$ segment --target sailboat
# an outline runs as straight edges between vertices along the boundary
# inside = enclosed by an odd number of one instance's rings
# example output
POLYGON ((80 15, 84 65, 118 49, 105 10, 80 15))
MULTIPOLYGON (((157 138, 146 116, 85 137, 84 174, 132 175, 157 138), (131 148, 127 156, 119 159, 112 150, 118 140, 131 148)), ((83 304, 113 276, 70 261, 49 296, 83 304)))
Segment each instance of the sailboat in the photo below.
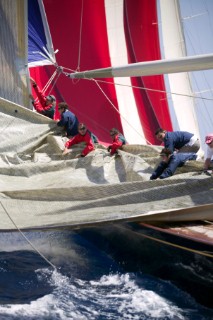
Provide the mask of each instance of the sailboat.
MULTIPOLYGON (((2 90, 0 103, 2 136, 1 151, 1 204, 0 208, 1 224, 0 231, 39 230, 65 228, 79 228, 125 221, 141 223, 154 222, 175 222, 212 221, 212 178, 201 174, 203 163, 195 162, 189 163, 171 178, 164 181, 149 181, 150 175, 158 160, 158 154, 162 147, 158 145, 153 132, 159 126, 172 131, 174 120, 179 124, 177 117, 172 121, 162 74, 140 77, 133 78, 122 77, 118 87, 112 74, 107 74, 107 82, 96 81, 94 75, 91 80, 79 81, 81 70, 104 69, 116 62, 116 55, 109 56, 109 46, 116 52, 119 46, 126 54, 117 58, 121 62, 125 60, 135 66, 142 60, 142 68, 149 67, 149 61, 160 64, 160 45, 158 36, 157 1, 138 1, 133 4, 129 1, 107 1, 89 1, 64 1, 63 6, 59 2, 54 3, 54 11, 49 1, 38 1, 39 9, 43 3, 54 44, 58 50, 57 63, 54 59, 54 50, 47 54, 47 49, 39 50, 39 58, 50 61, 51 65, 30 68, 30 74, 42 88, 55 69, 60 66, 63 72, 51 91, 58 99, 66 100, 70 107, 78 116, 98 137, 103 146, 84 159, 75 159, 76 149, 65 159, 61 156, 64 145, 64 138, 58 134, 57 127, 55 122, 33 111, 28 96, 30 89, 28 81, 29 75, 26 66, 26 45, 19 37, 22 32, 26 35, 26 26, 18 19, 13 22, 10 10, 13 2, 1 2, 1 11, 5 21, 7 40, 14 44, 13 57, 8 56, 3 68, 4 80, 8 76, 13 86, 9 88, 6 80, 7 89, 2 90), (119 158, 110 158, 105 146, 110 143, 109 130, 114 126, 124 133, 129 143, 125 149, 119 151, 119 158), (118 21, 122 21, 123 30, 126 29, 126 41, 128 49, 123 50, 124 33, 118 25, 118 21), (17 23, 16 34, 12 33, 11 23, 17 23), (154 37, 155 51, 149 43, 150 36, 154 37), (146 46, 141 47, 137 44, 139 35, 146 46), (142 28, 137 28, 142 18, 146 19, 142 28), (114 43, 110 41, 115 31, 114 43), (71 71, 74 59, 77 63, 71 71), (66 27, 69 20, 70 28, 66 27), (103 42, 107 38, 109 42, 103 42), (16 84, 18 90, 14 90, 16 84)), ((212 55, 179 60, 176 71, 200 70, 208 59, 205 68, 212 69, 212 55), (186 69, 180 69, 181 60, 186 69), (195 60, 194 67, 188 64, 195 60)), ((22 13, 26 23, 27 10, 26 1, 19 0, 11 12, 14 17, 22 13)), ((188 126, 191 122, 196 133, 197 128, 192 105, 186 116, 188 126)), ((170 56, 170 61, 165 61, 171 70, 175 63, 170 56)), ((210 231, 209 242, 212 243, 212 233, 211 224, 207 224, 210 231)), ((6 46, 2 56, 6 57, 5 52, 11 52, 10 47, 6 46)), ((86 71, 81 74, 85 79, 86 71)), ((175 114, 183 114, 184 110, 175 114)))

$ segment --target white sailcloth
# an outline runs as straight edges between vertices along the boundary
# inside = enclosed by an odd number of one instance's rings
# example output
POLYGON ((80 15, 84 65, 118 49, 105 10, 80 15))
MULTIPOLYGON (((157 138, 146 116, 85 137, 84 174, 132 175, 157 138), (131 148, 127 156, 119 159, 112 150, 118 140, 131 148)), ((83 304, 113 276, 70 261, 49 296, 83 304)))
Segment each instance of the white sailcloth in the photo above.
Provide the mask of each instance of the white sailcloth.
MULTIPOLYGON (((200 137, 200 133, 199 130, 195 111, 194 106, 194 100, 190 80, 188 73, 173 73, 168 75, 169 84, 171 92, 182 94, 183 95, 172 95, 172 107, 170 104, 170 110, 172 118, 173 126, 174 130, 188 131, 193 133, 200 137)), ((186 56, 186 51, 183 32, 181 23, 180 18, 180 13, 179 2, 176 0, 160 0, 160 8, 161 20, 162 32, 163 48, 165 59, 172 59, 181 58, 186 56)))
MULTIPOLYGON (((126 138, 129 143, 142 143, 146 144, 144 133, 140 122, 138 113, 132 89, 131 84, 130 78, 122 78, 117 81, 115 77, 114 81, 122 85, 115 86, 116 94, 119 106, 119 110, 121 115, 121 120, 124 133, 126 138), (134 131, 131 125, 129 124, 134 124, 134 131)), ((110 53, 110 57, 112 66, 123 65, 128 64, 126 44, 125 41, 123 15, 123 0, 117 0, 115 4, 114 0, 105 0, 105 7, 108 37, 110 53)))

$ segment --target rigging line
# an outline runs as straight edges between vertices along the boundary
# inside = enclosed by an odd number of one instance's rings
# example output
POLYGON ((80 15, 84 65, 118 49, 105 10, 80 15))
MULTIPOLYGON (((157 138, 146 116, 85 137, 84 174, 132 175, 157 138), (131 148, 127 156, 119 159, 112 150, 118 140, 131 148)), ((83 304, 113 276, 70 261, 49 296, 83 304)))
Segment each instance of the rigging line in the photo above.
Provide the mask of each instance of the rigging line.
MULTIPOLYGON (((49 87, 51 83, 55 77, 58 72, 57 71, 56 69, 53 74, 47 82, 46 84, 41 91, 43 92, 41 93, 45 93, 49 87)), ((61 72, 58 74, 58 76, 54 82, 52 86, 52 88, 49 93, 50 94, 57 81, 59 76, 61 72)), ((37 96, 34 100, 37 101, 39 100, 37 96)))
MULTIPOLYGON (((80 109, 73 106, 70 106, 72 110, 77 111, 77 112, 79 115, 83 115, 86 118, 90 120, 90 122, 92 122, 95 126, 100 128, 101 129, 106 132, 108 132, 108 131, 105 127, 101 125, 97 122, 90 118, 92 117, 88 116, 84 113, 79 110, 80 109)), ((62 69, 61 73, 64 73, 66 76, 66 73, 64 71, 64 67, 58 67, 62 69)), ((65 101, 65 99, 61 99, 64 101, 65 101)), ((70 69, 68 70, 72 70, 72 71, 74 70, 70 69)))
MULTIPOLYGON (((46 84, 41 91, 43 93, 45 93, 48 88, 50 85, 50 84, 53 80, 56 75, 57 71, 56 69, 50 78, 47 82, 46 84)), ((39 100, 37 96, 34 100, 37 101, 39 100)))
POLYGON ((96 121, 92 119, 90 115, 85 114, 85 112, 80 111, 79 108, 76 108, 72 106, 70 107, 75 111, 77 111, 78 115, 83 115, 84 117, 85 118, 89 120, 95 127, 97 127, 106 132, 108 132, 108 131, 105 127, 101 125, 96 121))
POLYGON ((79 43, 78 57, 78 61, 77 70, 80 70, 80 65, 81 49, 82 33, 82 27, 83 11, 84 3, 83 1, 85 0, 82 0, 81 15, 80 28, 79 43))
POLYGON ((54 72, 47 82, 42 91, 45 91, 46 90, 46 86, 47 88, 52 81, 52 79, 54 79, 56 73, 56 69, 54 72))
POLYGON ((55 77, 57 73, 57 70, 55 70, 53 74, 47 82, 42 91, 43 93, 46 92, 46 91, 50 85, 50 84, 53 80, 55 77))
MULTIPOLYGON (((164 244, 180 249, 194 253, 208 257, 213 258, 213 254, 208 253, 193 249, 188 248, 183 246, 177 245, 175 244, 164 240, 158 239, 154 237, 146 235, 145 234, 134 231, 134 234, 136 234, 142 237, 158 242, 164 244)), ((119 228, 124 229, 126 230, 127 229, 119 225, 119 228)))
POLYGON ((55 270, 57 269, 42 253, 38 250, 24 234, 18 227, 14 221, 9 214, 5 207, 2 203, 2 201, 0 201, 2 207, 5 212, 10 220, 23 237, 30 245, 44 260, 55 270))
POLYGON ((112 106, 115 110, 129 125, 138 135, 150 145, 152 145, 151 142, 150 142, 141 135, 130 123, 125 117, 123 117, 119 111, 108 97, 104 91, 103 90, 98 83, 98 81, 94 79, 90 79, 94 81, 99 88, 100 90, 112 106))
MULTIPOLYGON (((100 82, 114 85, 130 87, 131 88, 140 89, 148 91, 156 92, 160 93, 164 93, 172 95, 185 96, 190 97, 194 99, 198 99, 207 100, 213 101, 213 99, 212 98, 208 98, 197 96, 184 94, 171 92, 162 90, 147 88, 136 86, 127 85, 123 84, 117 83, 101 80, 97 80, 95 81, 100 82)), ((89 80, 91 79, 87 79, 85 80, 89 80)))
MULTIPOLYGON (((119 83, 112 82, 98 79, 98 80, 96 79, 97 82, 100 82, 115 85, 127 87, 149 91, 160 93, 165 93, 168 95, 174 95, 181 96, 190 97, 194 99, 199 99, 204 100, 213 101, 213 98, 207 98, 200 96, 190 95, 181 93, 177 93, 163 90, 154 89, 143 87, 136 86, 123 84, 119 83)), ((64 67, 62 68, 73 72, 76 73, 76 71, 75 70, 64 67)), ((91 78, 81 78, 84 80, 94 80, 94 77, 93 79, 91 78)), ((62 72, 67 76, 69 75, 65 72, 62 72)), ((82 79, 77 79, 80 80, 82 79)))
POLYGON ((205 220, 203 221, 209 224, 213 225, 213 222, 211 221, 205 220))
POLYGON ((59 68, 55 71, 57 76, 55 79, 53 83, 50 91, 49 92, 50 95, 53 89, 56 84, 57 80, 58 81, 60 74, 61 76, 62 70, 59 68))
MULTIPOLYGON (((77 71, 73 69, 71 69, 67 67, 63 67, 62 66, 63 70, 73 71, 71 72, 76 73, 77 71)), ((65 76, 66 75, 68 74, 64 72, 65 76)))
MULTIPOLYGON (((107 96, 100 87, 97 83, 96 83, 107 99, 112 105, 113 107, 116 111, 117 112, 120 114, 119 112, 109 99, 107 96)), ((97 126, 100 126, 98 127, 102 129, 106 132, 108 131, 104 128, 106 127, 101 126, 96 123, 97 126)), ((83 80, 95 81, 95 82, 98 80, 92 79, 87 79, 86 78, 83 80)), ((132 127, 126 119, 122 116, 125 121, 132 127)), ((143 139, 144 141, 144 137, 141 136, 139 132, 138 132, 133 128, 143 139)), ((65 69, 73 71, 72 69, 64 68, 63 66, 63 69, 65 69)), ((68 75, 67 73, 63 71, 63 72, 67 77, 68 75)), ((80 113, 79 109, 78 112, 79 113, 80 113)), ((79 79, 77 80, 82 80, 80 79, 79 79)), ((95 123, 94 120, 93 122, 95 123)), ((148 140, 147 142, 149 143, 148 140)), ((74 80, 73 78, 72 80, 74 80)), ((103 80, 102 82, 104 82, 103 80)), ((106 83, 108 83, 107 81, 106 83)), ((151 143, 150 144, 151 146, 151 143)))
MULTIPOLYGON (((65 69, 69 71, 72 71, 72 73, 77 73, 77 71, 75 70, 64 67, 60 67, 64 70, 65 69)), ((73 77, 72 82, 74 84, 78 83, 81 79, 74 79, 73 77)), ((67 76, 69 76, 69 73, 63 71, 63 73, 67 76)))

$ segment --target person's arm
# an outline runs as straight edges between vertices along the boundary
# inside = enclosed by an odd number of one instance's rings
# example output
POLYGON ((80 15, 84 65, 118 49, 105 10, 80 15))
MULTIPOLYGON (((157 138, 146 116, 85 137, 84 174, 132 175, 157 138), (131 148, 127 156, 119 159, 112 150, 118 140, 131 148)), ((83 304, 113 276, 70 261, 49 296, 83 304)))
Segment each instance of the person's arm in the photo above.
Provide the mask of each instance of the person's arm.
POLYGON ((77 134, 76 136, 75 136, 69 140, 65 143, 65 148, 69 149, 70 147, 80 142, 77 134))
POLYGON ((66 121, 69 122, 69 130, 70 132, 73 128, 75 124, 76 120, 76 117, 70 110, 69 115, 69 119, 66 121))
POLYGON ((63 112, 61 115, 61 119, 57 122, 57 126, 64 127, 65 125, 65 120, 63 112))
POLYGON ((204 164, 204 170, 208 170, 210 166, 211 162, 212 153, 212 149, 208 146, 206 146, 205 154, 205 158, 203 159, 205 159, 204 164))
POLYGON ((42 106, 39 102, 38 100, 33 100, 32 103, 35 109, 38 113, 43 113, 44 110, 42 106))
MULTIPOLYGON (((43 108, 39 101, 36 98, 35 100, 32 94, 30 94, 29 96, 31 100, 32 98, 32 103, 35 109, 38 113, 42 113, 43 112, 43 108)), ((40 91, 40 90, 37 86, 37 84, 33 78, 30 78, 30 80, 34 89, 35 89, 36 95, 38 91, 39 93, 40 91)))
POLYGON ((163 161, 161 161, 157 168, 155 170, 150 177, 150 180, 154 180, 158 178, 163 172, 166 168, 167 167, 167 163, 163 161))
POLYGON ((71 146, 76 144, 80 141, 78 141, 78 136, 76 136, 72 138, 65 143, 65 148, 62 154, 63 155, 67 155, 65 154, 69 153, 69 150, 71 146))
POLYGON ((179 166, 185 163, 184 162, 184 161, 178 157, 176 156, 178 155, 172 155, 170 158, 170 160, 167 166, 160 176, 160 180, 161 179, 167 178, 173 175, 177 168, 179 166))
POLYGON ((165 148, 168 148, 173 154, 174 150, 174 143, 173 139, 169 138, 168 138, 164 140, 164 144, 165 148))
POLYGON ((46 97, 40 89, 37 84, 35 86, 33 85, 35 91, 40 102, 42 106, 45 106, 46 104, 46 97))
POLYGON ((211 160, 211 158, 206 158, 204 164, 204 170, 208 170, 210 166, 211 160))
POLYGON ((62 153, 62 155, 67 155, 65 154, 69 153, 69 150, 66 146, 62 153))
POLYGON ((115 154, 118 148, 119 149, 123 144, 121 140, 120 141, 118 134, 114 139, 114 140, 111 146, 110 147, 110 154, 111 156, 115 154))
POLYGON ((92 139, 89 133, 87 132, 85 136, 84 137, 84 141, 86 142, 86 146, 82 152, 81 151, 81 156, 83 156, 83 157, 87 155, 89 153, 95 149, 94 146, 92 139))

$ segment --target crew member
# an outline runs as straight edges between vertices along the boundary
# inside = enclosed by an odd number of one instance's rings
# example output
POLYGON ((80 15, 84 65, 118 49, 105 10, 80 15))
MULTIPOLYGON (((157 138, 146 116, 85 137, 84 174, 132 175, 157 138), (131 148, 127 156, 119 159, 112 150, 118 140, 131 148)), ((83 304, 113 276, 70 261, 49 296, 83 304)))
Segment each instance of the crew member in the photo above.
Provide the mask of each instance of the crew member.
POLYGON ((52 119, 54 118, 55 108, 56 100, 54 96, 52 95, 45 96, 42 92, 37 84, 34 79, 30 78, 32 85, 37 95, 38 99, 39 100, 35 100, 33 96, 31 94, 30 97, 31 99, 34 107, 37 112, 46 116, 52 119))
POLYGON ((196 160, 197 156, 196 153, 172 153, 170 149, 166 148, 165 148, 161 151, 160 155, 162 158, 162 160, 158 166, 151 175, 150 180, 154 180, 158 178, 162 179, 167 178, 173 175, 177 168, 183 166, 187 160, 196 160))
POLYGON ((192 133, 184 131, 178 131, 170 132, 160 128, 155 133, 157 139, 163 142, 164 142, 164 147, 169 149, 173 153, 174 151, 184 153, 189 153, 187 152, 193 153, 197 153, 200 148, 200 143, 198 137, 192 133))
MULTIPOLYGON (((63 150, 63 155, 66 155, 69 151, 68 149, 72 146, 80 143, 85 142, 86 146, 85 147, 80 154, 77 155, 76 158, 83 157, 84 157, 89 153, 94 150, 95 150, 95 146, 93 140, 92 134, 83 123, 79 123, 78 128, 78 134, 73 137, 73 138, 66 142, 64 152, 63 150)), ((96 138, 97 140, 97 137, 96 138)))
POLYGON ((125 138, 116 128, 112 128, 110 131, 110 135, 112 138, 113 142, 112 144, 108 146, 108 151, 110 152, 110 156, 115 155, 113 154, 117 153, 117 150, 122 148, 123 145, 127 144, 127 142, 125 138))

